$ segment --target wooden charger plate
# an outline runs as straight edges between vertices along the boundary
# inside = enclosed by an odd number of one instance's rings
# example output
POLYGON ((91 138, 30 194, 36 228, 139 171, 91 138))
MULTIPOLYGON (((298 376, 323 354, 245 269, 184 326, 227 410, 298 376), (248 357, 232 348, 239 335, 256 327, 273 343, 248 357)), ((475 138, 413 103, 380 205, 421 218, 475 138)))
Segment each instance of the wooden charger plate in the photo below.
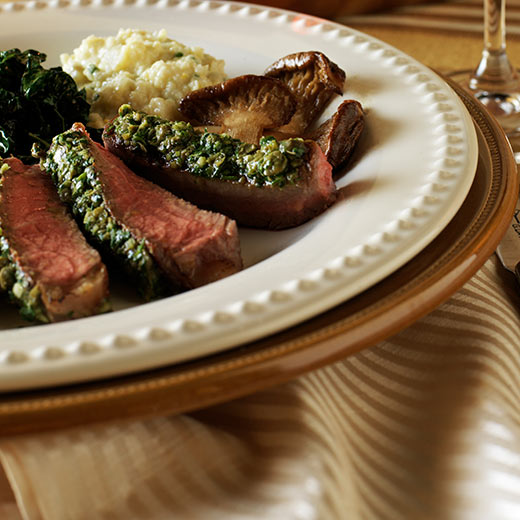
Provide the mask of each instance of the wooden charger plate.
POLYGON ((303 373, 336 361, 393 335, 432 310, 456 291, 478 270, 494 251, 511 220, 518 193, 517 169, 509 144, 497 123, 479 104, 457 85, 447 80, 463 101, 475 122, 479 141, 479 157, 476 175, 468 196, 453 220, 429 246, 396 272, 360 295, 306 322, 277 334, 216 355, 169 367, 108 380, 51 389, 0 395, 0 434, 44 431, 55 428, 87 424, 96 421, 116 420, 190 411, 236 398, 294 378, 303 373))

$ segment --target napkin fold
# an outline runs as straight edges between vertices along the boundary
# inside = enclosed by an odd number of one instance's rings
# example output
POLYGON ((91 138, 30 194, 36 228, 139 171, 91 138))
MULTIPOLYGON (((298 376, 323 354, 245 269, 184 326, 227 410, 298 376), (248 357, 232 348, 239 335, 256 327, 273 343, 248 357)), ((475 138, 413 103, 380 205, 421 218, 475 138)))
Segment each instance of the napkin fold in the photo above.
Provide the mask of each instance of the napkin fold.
POLYGON ((290 382, 247 397, 190 414, 76 428, 0 440, 0 459, 6 476, 0 482, 0 518, 7 520, 161 520, 166 519, 221 520, 402 519, 516 519, 520 518, 520 362, 520 293, 515 281, 493 256, 461 290, 424 318, 393 337, 359 353, 290 382))

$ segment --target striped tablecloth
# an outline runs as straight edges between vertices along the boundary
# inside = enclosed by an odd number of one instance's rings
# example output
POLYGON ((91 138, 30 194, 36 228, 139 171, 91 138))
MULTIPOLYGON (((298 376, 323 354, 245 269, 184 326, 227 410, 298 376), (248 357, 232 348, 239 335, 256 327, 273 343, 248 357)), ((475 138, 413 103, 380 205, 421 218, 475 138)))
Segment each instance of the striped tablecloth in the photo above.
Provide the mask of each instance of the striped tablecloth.
MULTIPOLYGON (((1 440, 0 445, 0 518, 40 520, 353 520, 453 520, 516 520, 520 518, 520 297, 510 277, 493 257, 459 292, 430 314, 392 338, 344 360, 276 388, 192 414, 116 424, 106 424, 1 440)), ((466 0, 408 8, 378 15, 345 17, 339 20, 382 39, 441 71, 475 66, 482 48, 482 2, 466 0)), ((520 63, 520 1, 508 1, 511 57, 520 63)))

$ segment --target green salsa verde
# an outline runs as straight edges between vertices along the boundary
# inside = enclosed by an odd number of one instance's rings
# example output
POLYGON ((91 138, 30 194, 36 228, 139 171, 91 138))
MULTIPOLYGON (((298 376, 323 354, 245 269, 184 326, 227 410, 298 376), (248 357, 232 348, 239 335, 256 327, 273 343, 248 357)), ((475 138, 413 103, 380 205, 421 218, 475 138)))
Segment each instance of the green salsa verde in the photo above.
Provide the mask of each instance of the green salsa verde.
POLYGON ((112 258, 130 276, 137 282, 137 288, 142 297, 147 300, 163 295, 169 285, 148 249, 144 240, 137 239, 128 228, 114 218, 105 199, 95 159, 92 153, 89 138, 82 132, 73 128, 54 137, 50 147, 41 161, 41 167, 50 174, 61 200, 69 206, 76 219, 91 241, 98 245, 105 255, 112 258))
POLYGON ((278 141, 271 136, 261 138, 259 145, 245 143, 226 134, 219 134, 196 130, 190 123, 182 121, 170 121, 134 110, 128 105, 122 105, 119 110, 119 115, 104 131, 132 148, 137 149, 172 166, 197 176, 262 186, 276 186, 281 187, 298 182, 307 151, 307 146, 302 138, 294 138, 278 141))
MULTIPOLYGON (((2 228, 2 223, 0 218, 0 292, 6 292, 10 300, 19 306, 21 316, 28 321, 38 321, 46 323, 50 321, 41 298, 41 293, 39 288, 33 281, 30 275, 24 272, 19 264, 11 254, 8 240, 4 235, 2 228)), ((10 168, 7 163, 1 161, 0 172, 0 187, 2 186, 3 178, 3 173, 10 168)))
POLYGON ((4 236, 0 236, 0 292, 5 291, 8 295, 10 300, 19 306, 21 316, 28 321, 39 321, 44 323, 48 323, 49 319, 42 301, 40 289, 20 267, 10 254, 8 241, 4 236))

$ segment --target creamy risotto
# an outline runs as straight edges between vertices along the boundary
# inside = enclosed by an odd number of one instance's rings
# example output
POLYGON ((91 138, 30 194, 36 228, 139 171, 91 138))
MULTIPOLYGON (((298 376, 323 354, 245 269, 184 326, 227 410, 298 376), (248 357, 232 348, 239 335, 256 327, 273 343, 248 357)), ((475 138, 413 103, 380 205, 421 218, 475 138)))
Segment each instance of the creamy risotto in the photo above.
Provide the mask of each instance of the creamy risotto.
POLYGON ((116 36, 105 37, 89 36, 70 54, 61 55, 62 68, 73 77, 79 88, 86 88, 87 99, 92 105, 89 123, 92 127, 99 128, 116 115, 120 104, 129 103, 135 110, 140 110, 172 120, 179 119, 178 104, 182 97, 193 90, 223 81, 226 77, 224 71, 224 61, 216 59, 197 47, 189 47, 168 38, 165 30, 150 32, 128 29, 121 29, 116 36))

